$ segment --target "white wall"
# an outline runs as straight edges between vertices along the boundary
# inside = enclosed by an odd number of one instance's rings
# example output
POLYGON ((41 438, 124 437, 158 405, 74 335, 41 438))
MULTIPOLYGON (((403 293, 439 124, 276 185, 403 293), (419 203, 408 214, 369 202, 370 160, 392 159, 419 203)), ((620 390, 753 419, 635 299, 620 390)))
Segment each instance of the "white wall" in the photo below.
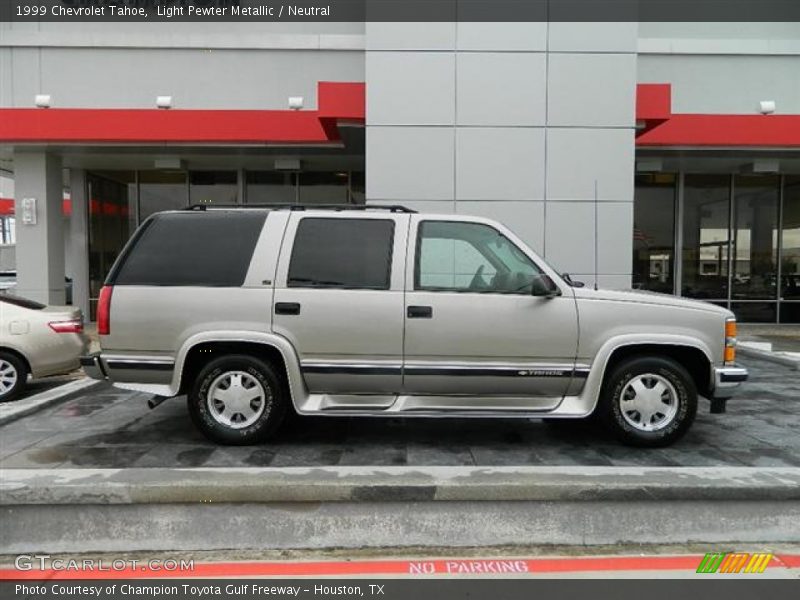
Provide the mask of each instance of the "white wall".
POLYGON ((367 135, 367 198, 371 201, 406 204, 424 211, 483 215, 503 221, 556 266, 592 284, 595 264, 595 218, 599 229, 598 271, 601 285, 624 287, 630 286, 631 240, 632 220, 637 24, 529 23, 368 23, 366 27, 367 135))

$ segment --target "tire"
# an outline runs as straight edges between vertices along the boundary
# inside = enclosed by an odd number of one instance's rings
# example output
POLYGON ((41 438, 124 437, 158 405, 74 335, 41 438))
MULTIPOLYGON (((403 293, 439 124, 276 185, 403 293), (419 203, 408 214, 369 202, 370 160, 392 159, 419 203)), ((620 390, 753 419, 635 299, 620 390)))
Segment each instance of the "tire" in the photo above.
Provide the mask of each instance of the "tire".
POLYGON ((249 445, 264 442, 277 430, 286 415, 289 399, 281 380, 272 366, 257 358, 246 355, 231 355, 218 358, 210 362, 200 371, 187 398, 189 412, 194 425, 210 440, 225 445, 249 445), (232 397, 226 398, 225 392, 232 389, 236 392, 232 397))
POLYGON ((654 356, 629 359, 616 367, 605 380, 597 410, 598 416, 605 426, 624 444, 639 447, 663 447, 672 444, 684 435, 695 419, 698 401, 697 389, 693 379, 682 365, 669 358, 654 356))
POLYGON ((22 391, 25 387, 27 382, 28 370, 24 362, 16 355, 9 352, 0 351, 0 402, 10 401, 16 398, 22 391))

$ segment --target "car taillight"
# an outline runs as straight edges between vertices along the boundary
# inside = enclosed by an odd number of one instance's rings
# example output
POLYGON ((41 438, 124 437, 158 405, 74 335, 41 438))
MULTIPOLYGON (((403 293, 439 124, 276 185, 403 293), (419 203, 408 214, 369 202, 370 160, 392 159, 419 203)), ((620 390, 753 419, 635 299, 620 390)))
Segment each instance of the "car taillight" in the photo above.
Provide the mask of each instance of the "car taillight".
POLYGON ((49 327, 56 333, 82 333, 84 329, 82 319, 71 319, 73 320, 48 322, 49 327))
POLYGON ((734 364, 736 356, 737 334, 737 323, 735 319, 728 319, 725 324, 725 335, 724 362, 727 364, 734 364))
POLYGON ((110 307, 113 288, 112 286, 103 286, 100 291, 97 308, 97 331, 98 335, 110 335, 110 307))

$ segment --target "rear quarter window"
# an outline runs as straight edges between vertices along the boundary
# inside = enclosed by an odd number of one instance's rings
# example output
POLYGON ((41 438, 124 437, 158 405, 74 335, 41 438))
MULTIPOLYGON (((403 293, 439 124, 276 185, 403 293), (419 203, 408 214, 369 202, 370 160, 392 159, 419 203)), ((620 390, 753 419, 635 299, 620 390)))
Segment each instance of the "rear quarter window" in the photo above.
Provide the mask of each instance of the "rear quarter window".
POLYGON ((157 215, 145 223, 135 237, 130 249, 124 253, 118 266, 113 269, 107 283, 117 285, 237 287, 243 284, 257 241, 267 217, 266 213, 211 211, 194 213, 168 213, 157 215))

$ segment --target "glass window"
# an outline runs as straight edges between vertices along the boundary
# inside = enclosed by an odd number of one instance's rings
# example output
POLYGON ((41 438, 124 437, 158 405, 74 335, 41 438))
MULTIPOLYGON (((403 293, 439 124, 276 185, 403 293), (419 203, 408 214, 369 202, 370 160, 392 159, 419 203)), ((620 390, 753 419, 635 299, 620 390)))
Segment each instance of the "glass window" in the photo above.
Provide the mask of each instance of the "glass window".
POLYGON ((139 172, 139 217, 141 222, 151 215, 157 212, 185 208, 188 204, 186 173, 182 171, 173 171, 152 170, 139 172))
POLYGON ((251 204, 295 204, 297 200, 297 174, 292 172, 272 171, 247 171, 246 176, 246 203, 251 204))
MULTIPOLYGON (((784 186, 783 220, 782 227, 782 241, 781 245, 782 251, 781 268, 782 274, 781 297, 787 299, 800 299, 800 176, 786 176, 784 186)), ((796 321, 784 321, 788 322, 798 322, 796 321)))
POLYGON ((301 204, 344 204, 348 202, 349 177, 347 172, 301 172, 299 176, 299 200, 301 204))
POLYGON ((702 175, 686 174, 684 182, 684 208, 682 266, 682 294, 687 297, 705 299, 728 299, 728 256, 730 244, 729 231, 730 207, 730 175, 702 175))
POLYGON ((117 285, 201 286, 233 287, 242 285, 248 269, 254 248, 266 218, 266 213, 223 211, 158 215, 143 225, 134 244, 110 277, 110 283, 117 285))
POLYGON ((666 293, 674 293, 675 225, 676 175, 656 173, 654 174, 637 174, 636 179, 634 210, 633 249, 633 289, 643 289, 666 293))
POLYGON ((355 171, 350 173, 351 202, 355 204, 366 204, 365 185, 365 175, 364 171, 355 171))
POLYGON ((236 204, 238 195, 237 171, 192 171, 189 175, 189 192, 190 204, 201 204, 205 205, 220 204, 236 204))
POLYGON ((288 276, 288 287, 316 287, 358 289, 389 289, 394 225, 392 220, 372 219, 338 219, 309 217, 301 220, 298 226, 293 246, 288 276))
POLYGON ((734 177, 734 203, 733 254, 735 258, 732 277, 733 299, 776 299, 778 226, 779 178, 775 176, 762 176, 745 175, 734 177))
POLYGON ((86 173, 86 187, 88 202, 88 249, 90 318, 93 318, 97 298, 102 284, 115 261, 135 228, 135 208, 136 188, 134 171, 100 171, 86 173))
POLYGON ((418 249, 415 269, 415 289, 442 291, 489 293, 508 293, 531 294, 533 280, 542 273, 523 252, 502 234, 490 226, 474 223, 427 221, 420 224, 418 236, 418 249))

